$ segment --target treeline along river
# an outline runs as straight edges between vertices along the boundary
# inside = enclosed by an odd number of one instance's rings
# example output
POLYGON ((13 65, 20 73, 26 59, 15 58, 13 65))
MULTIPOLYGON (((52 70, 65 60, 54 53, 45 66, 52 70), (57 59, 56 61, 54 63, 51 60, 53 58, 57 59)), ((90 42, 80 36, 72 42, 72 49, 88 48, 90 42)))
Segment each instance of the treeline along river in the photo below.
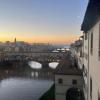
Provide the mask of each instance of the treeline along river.
MULTIPOLYGON (((9 66, 5 65, 2 65, 1 63, 0 68, 0 100, 37 100, 52 86, 53 82, 54 74, 53 76, 54 69, 48 67, 44 69, 40 68, 42 69, 37 69, 30 67, 27 63, 17 62, 12 62, 14 63, 7 65, 9 66)), ((33 66, 36 66, 36 64, 34 63, 35 65, 33 66)))

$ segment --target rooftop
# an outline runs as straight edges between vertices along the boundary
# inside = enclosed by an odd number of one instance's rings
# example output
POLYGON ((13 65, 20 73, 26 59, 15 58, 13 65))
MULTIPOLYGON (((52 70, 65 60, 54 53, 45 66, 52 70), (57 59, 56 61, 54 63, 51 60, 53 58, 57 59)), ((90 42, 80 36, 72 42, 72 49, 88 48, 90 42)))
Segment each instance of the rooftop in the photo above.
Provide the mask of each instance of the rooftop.
POLYGON ((63 75, 82 75, 82 74, 81 70, 76 67, 75 64, 73 64, 74 59, 70 59, 70 57, 66 58, 68 59, 63 59, 59 64, 55 71, 55 74, 60 75, 58 74, 63 75))

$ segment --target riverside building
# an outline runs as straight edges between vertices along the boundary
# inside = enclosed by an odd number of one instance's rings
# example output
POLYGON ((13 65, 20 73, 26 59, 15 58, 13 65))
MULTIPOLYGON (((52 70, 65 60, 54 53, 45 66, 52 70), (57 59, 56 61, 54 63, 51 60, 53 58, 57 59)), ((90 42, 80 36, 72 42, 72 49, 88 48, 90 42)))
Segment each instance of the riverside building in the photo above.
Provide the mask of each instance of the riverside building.
POLYGON ((80 48, 76 46, 75 43, 71 45, 71 51, 78 60, 76 61, 80 68, 80 65, 78 63, 79 63, 79 59, 81 62, 83 73, 84 84, 83 87, 85 100, 100 100, 100 0, 89 0, 89 1, 86 12, 84 18, 81 28, 81 29, 83 32, 83 36, 82 41, 83 43, 81 47, 81 51, 78 49, 80 48), (81 52, 82 50, 82 57, 78 55, 78 53, 81 52), (77 50, 79 50, 79 52, 78 52, 77 50))
POLYGON ((74 59, 70 56, 67 56, 66 58, 61 61, 55 71, 55 100, 84 100, 83 94, 82 90, 83 92, 83 79, 81 70, 75 66, 74 61, 73 63, 74 59))

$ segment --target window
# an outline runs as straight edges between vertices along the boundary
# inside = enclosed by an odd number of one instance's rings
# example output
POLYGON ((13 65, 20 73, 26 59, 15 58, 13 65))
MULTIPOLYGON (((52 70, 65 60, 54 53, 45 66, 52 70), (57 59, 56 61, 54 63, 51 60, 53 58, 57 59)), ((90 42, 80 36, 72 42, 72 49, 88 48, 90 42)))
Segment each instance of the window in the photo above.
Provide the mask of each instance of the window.
POLYGON ((90 78, 90 96, 92 100, 92 78, 90 78))
POLYGON ((85 32, 85 40, 87 40, 87 34, 85 32))
POLYGON ((80 52, 80 57, 83 57, 83 54, 81 49, 80 52))
POLYGON ((98 54, 100 59, 100 23, 99 25, 99 49, 98 54))
POLYGON ((98 100, 100 100, 100 93, 98 91, 98 100))
POLYGON ((91 54, 93 54, 93 31, 91 34, 91 39, 90 50, 91 54))
POLYGON ((100 96, 98 96, 98 100, 100 100, 100 96))
POLYGON ((63 83, 63 79, 59 78, 61 79, 58 79, 58 83, 61 84, 63 83))
POLYGON ((72 82, 73 85, 76 85, 77 84, 77 80, 73 79, 72 82))
POLYGON ((85 68, 83 64, 82 69, 83 73, 85 68))

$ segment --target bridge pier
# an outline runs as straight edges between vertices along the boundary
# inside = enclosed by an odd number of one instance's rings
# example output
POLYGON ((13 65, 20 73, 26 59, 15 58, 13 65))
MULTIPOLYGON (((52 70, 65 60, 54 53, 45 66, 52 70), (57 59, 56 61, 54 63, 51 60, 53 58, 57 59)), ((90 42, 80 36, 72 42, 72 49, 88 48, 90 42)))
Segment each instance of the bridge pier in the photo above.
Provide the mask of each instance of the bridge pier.
POLYGON ((42 63, 42 68, 49 68, 49 63, 47 62, 42 62, 41 65, 42 63))

